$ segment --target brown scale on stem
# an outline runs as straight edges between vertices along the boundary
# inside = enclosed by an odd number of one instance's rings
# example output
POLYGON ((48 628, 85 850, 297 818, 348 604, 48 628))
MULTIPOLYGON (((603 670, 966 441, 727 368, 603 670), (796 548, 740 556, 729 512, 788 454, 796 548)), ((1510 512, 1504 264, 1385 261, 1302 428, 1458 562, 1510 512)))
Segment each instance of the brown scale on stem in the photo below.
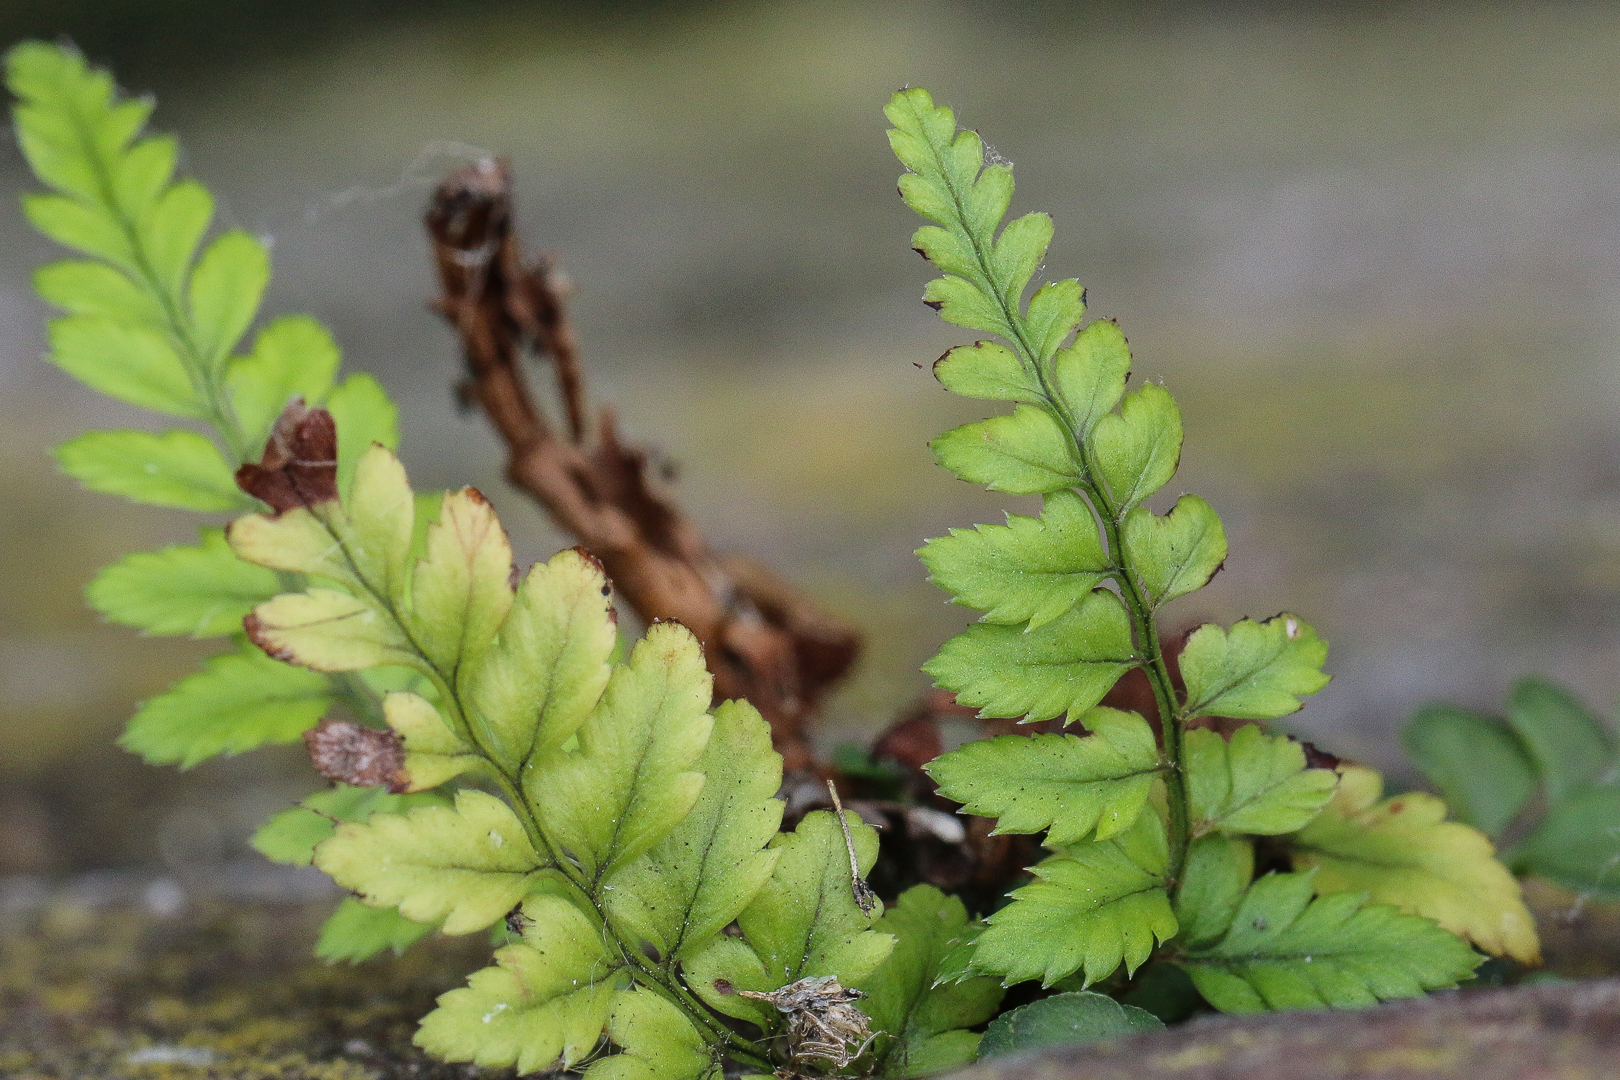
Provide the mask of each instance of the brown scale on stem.
POLYGON ((773 573, 747 559, 717 556, 672 500, 649 478, 647 451, 620 441, 611 409, 603 407, 592 424, 559 278, 550 262, 523 260, 513 220, 510 175, 504 163, 486 158, 448 177, 438 188, 426 217, 444 293, 435 306, 460 336, 467 372, 462 395, 487 415, 507 447, 507 477, 602 562, 620 595, 645 621, 678 619, 701 640, 715 682, 714 699, 747 698, 766 717, 789 774, 809 771, 813 763, 804 727, 830 687, 850 668, 860 648, 859 634, 773 573), (521 362, 528 352, 550 359, 564 416, 559 430, 538 407, 521 362))

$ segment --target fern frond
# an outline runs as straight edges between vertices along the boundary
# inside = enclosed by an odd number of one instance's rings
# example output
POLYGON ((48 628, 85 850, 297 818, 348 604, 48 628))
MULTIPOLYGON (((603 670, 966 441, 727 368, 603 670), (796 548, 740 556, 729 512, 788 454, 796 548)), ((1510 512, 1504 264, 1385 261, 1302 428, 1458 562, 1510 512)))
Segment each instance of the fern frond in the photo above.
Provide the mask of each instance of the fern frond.
POLYGON ((1227 1013, 1295 1008, 1364 1007, 1383 1001, 1420 996, 1426 991, 1450 987, 1469 977, 1482 959, 1460 939, 1428 919, 1400 912, 1394 907, 1366 903, 1362 895, 1343 893, 1313 899, 1310 874, 1271 874, 1254 883, 1235 912, 1230 928, 1217 944, 1178 959, 1206 999, 1227 1013))
MULTIPOLYGON (((346 479, 361 451, 375 441, 397 446, 393 405, 370 377, 357 375, 334 387, 339 357, 329 335, 308 317, 283 317, 264 327, 246 357, 235 353, 256 318, 271 269, 264 243, 236 229, 207 240, 214 200, 201 183, 174 177, 179 144, 170 136, 144 134, 153 102, 121 96, 107 72, 93 68, 72 48, 24 41, 5 57, 18 142, 35 174, 51 191, 24 196, 24 212, 39 231, 86 256, 42 266, 34 278, 39 295, 66 313, 50 324, 51 361, 87 386, 133 405, 200 423, 208 430, 90 431, 55 448, 60 468, 90 489, 149 504, 208 513, 249 511, 259 504, 235 483, 237 468, 258 457, 276 418, 292 398, 327 404, 340 416, 339 472, 346 479)), ((123 741, 150 761, 193 764, 205 757, 293 739, 320 717, 317 703, 355 699, 356 687, 339 679, 317 688, 308 673, 228 655, 140 709, 123 741), (217 673, 246 665, 239 685, 222 684, 217 673)), ((247 609, 278 591, 272 574, 242 562, 218 541, 205 539, 202 546, 129 557, 100 575, 89 591, 91 603, 108 619, 152 633, 210 636, 230 631, 247 609)), ((376 701, 360 701, 361 713, 376 712, 376 701)))
MULTIPOLYGON (((508 913, 538 923, 423 1022, 421 1044, 448 1059, 531 1069, 576 1062, 626 1001, 625 986, 651 988, 674 1004, 707 1060, 721 1053, 762 1066, 766 1053, 728 1030, 693 994, 716 995, 717 960, 744 960, 752 973, 733 974, 729 986, 768 993, 802 977, 829 974, 849 981, 870 974, 893 945, 856 901, 843 832, 828 814, 811 814, 792 835, 778 837, 780 762, 758 713, 738 702, 709 715, 712 687, 696 639, 677 623, 656 624, 623 664, 608 664, 615 640, 611 590, 597 562, 567 549, 513 585, 510 544, 488 503, 472 488, 445 495, 424 537, 415 518, 421 507, 397 458, 375 445, 358 461, 351 486, 341 494, 332 469, 304 474, 286 490, 304 503, 237 520, 227 534, 237 553, 261 567, 304 576, 311 587, 260 603, 248 619, 249 634, 265 650, 304 668, 337 673, 406 665, 424 677, 424 693, 391 691, 383 706, 394 737, 361 732, 387 775, 366 777, 408 791, 476 769, 505 797, 463 789, 452 806, 433 805, 345 822, 314 846, 313 861, 369 905, 457 934, 482 929, 508 913), (743 937, 721 933, 734 920, 743 937)), ((315 446, 332 431, 329 417, 311 411, 289 437, 315 446)), ((876 834, 857 821, 849 824, 863 873, 876 856, 876 834)), ((622 1043, 615 1067, 633 1072, 642 1067, 622 1043)), ((386 926, 366 927, 371 940, 386 941, 386 926)))

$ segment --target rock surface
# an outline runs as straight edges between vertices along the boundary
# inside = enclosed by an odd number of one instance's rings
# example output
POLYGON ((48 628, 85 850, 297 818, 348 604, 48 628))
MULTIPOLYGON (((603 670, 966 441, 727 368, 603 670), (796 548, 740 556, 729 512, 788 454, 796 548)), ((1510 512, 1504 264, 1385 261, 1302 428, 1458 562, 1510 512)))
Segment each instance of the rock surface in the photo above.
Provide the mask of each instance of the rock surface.
POLYGON ((410 1044, 416 1023, 442 992, 462 984, 466 974, 489 960, 487 937, 434 938, 398 957, 388 955, 358 966, 324 965, 309 955, 317 930, 335 900, 326 890, 229 890, 183 889, 170 879, 158 879, 130 887, 127 881, 21 897, 0 888, 0 1078, 26 1080, 443 1080, 511 1074, 432 1062, 410 1044))
MULTIPOLYGON (((309 947, 335 896, 325 879, 244 869, 203 881, 102 877, 64 888, 0 879, 0 1076, 10 1080, 458 1080, 512 1074, 432 1062, 410 1045, 416 1020, 490 955, 484 936, 430 939, 400 957, 386 956, 356 967, 324 965, 310 958, 309 947)), ((958 1075, 966 1080, 1606 1080, 1620 1077, 1620 980, 1608 979, 1435 996, 1427 1001, 1352 1013, 1295 1013, 1249 1018, 1211 1018, 1132 1040, 981 1064, 958 1075)), ((1570 972, 1608 957, 1611 908, 1569 910, 1557 920, 1538 904, 1555 969, 1570 972)))
POLYGON ((1207 1019, 1162 1032, 1095 1046, 1069 1048, 979 1065, 958 1074, 961 1080, 1603 1080, 1620 1076, 1620 980, 1600 980, 1452 994, 1360 1012, 1293 1013, 1207 1019))

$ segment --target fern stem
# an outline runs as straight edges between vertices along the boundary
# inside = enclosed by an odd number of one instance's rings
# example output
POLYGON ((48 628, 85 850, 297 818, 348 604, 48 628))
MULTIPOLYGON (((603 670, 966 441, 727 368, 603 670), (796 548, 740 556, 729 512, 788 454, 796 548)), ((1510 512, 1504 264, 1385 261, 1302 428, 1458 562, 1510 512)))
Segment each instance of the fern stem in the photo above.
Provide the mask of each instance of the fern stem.
POLYGON ((327 674, 334 696, 348 707, 356 716, 369 726, 381 728, 387 727, 380 696, 356 673, 344 672, 327 674))
POLYGON ((1190 843, 1190 797, 1183 760, 1184 722, 1178 714, 1175 691, 1158 633, 1154 613, 1139 580, 1125 559, 1120 534, 1120 524, 1117 515, 1101 515, 1109 551, 1115 555, 1118 565, 1115 577, 1137 631, 1138 647, 1142 654, 1143 668, 1152 688, 1159 713, 1164 755, 1169 766, 1166 778, 1170 889, 1172 896, 1178 890, 1190 843))
POLYGON ((1111 571, 1132 622, 1137 648, 1159 712, 1166 772, 1170 890, 1173 895, 1179 885, 1190 844, 1190 800, 1183 760, 1183 721, 1178 714, 1176 696, 1156 626, 1153 607, 1126 555, 1121 536, 1122 515, 1097 475, 1083 438, 1050 386, 1045 372, 1033 360, 1021 334, 1014 344, 1035 374, 1047 403, 1079 454, 1085 478, 1082 488, 1100 522, 1113 567, 1111 571))
POLYGON ((642 977, 643 982, 661 992, 694 1021, 707 1030, 713 1042, 725 1048, 726 1053, 735 1059, 768 1070, 775 1066, 755 1048, 755 1044, 732 1031, 717 1019, 706 1005, 699 1000, 669 968, 653 964, 616 934, 615 938, 625 959, 642 977))

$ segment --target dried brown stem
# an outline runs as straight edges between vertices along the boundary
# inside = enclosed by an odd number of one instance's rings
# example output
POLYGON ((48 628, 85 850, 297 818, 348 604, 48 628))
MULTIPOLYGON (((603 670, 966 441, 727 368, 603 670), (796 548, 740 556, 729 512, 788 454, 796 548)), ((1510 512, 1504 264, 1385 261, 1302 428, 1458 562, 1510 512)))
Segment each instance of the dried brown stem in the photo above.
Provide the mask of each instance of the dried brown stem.
POLYGON ((444 294, 436 306, 461 337, 468 375, 464 393, 486 413, 508 448, 508 480, 537 500, 554 520, 602 561, 624 600, 645 620, 679 620, 702 640, 715 683, 715 699, 746 698, 765 715, 790 773, 812 765, 804 725, 827 691, 849 669, 859 650, 859 635, 770 571, 748 561, 718 558, 672 500, 649 480, 647 452, 620 442, 611 410, 603 408, 593 431, 558 276, 548 262, 524 262, 513 222, 510 175, 503 163, 488 158, 445 179, 426 214, 444 294), (559 437, 538 407, 521 364, 527 350, 551 358, 566 419, 567 437, 559 437))

